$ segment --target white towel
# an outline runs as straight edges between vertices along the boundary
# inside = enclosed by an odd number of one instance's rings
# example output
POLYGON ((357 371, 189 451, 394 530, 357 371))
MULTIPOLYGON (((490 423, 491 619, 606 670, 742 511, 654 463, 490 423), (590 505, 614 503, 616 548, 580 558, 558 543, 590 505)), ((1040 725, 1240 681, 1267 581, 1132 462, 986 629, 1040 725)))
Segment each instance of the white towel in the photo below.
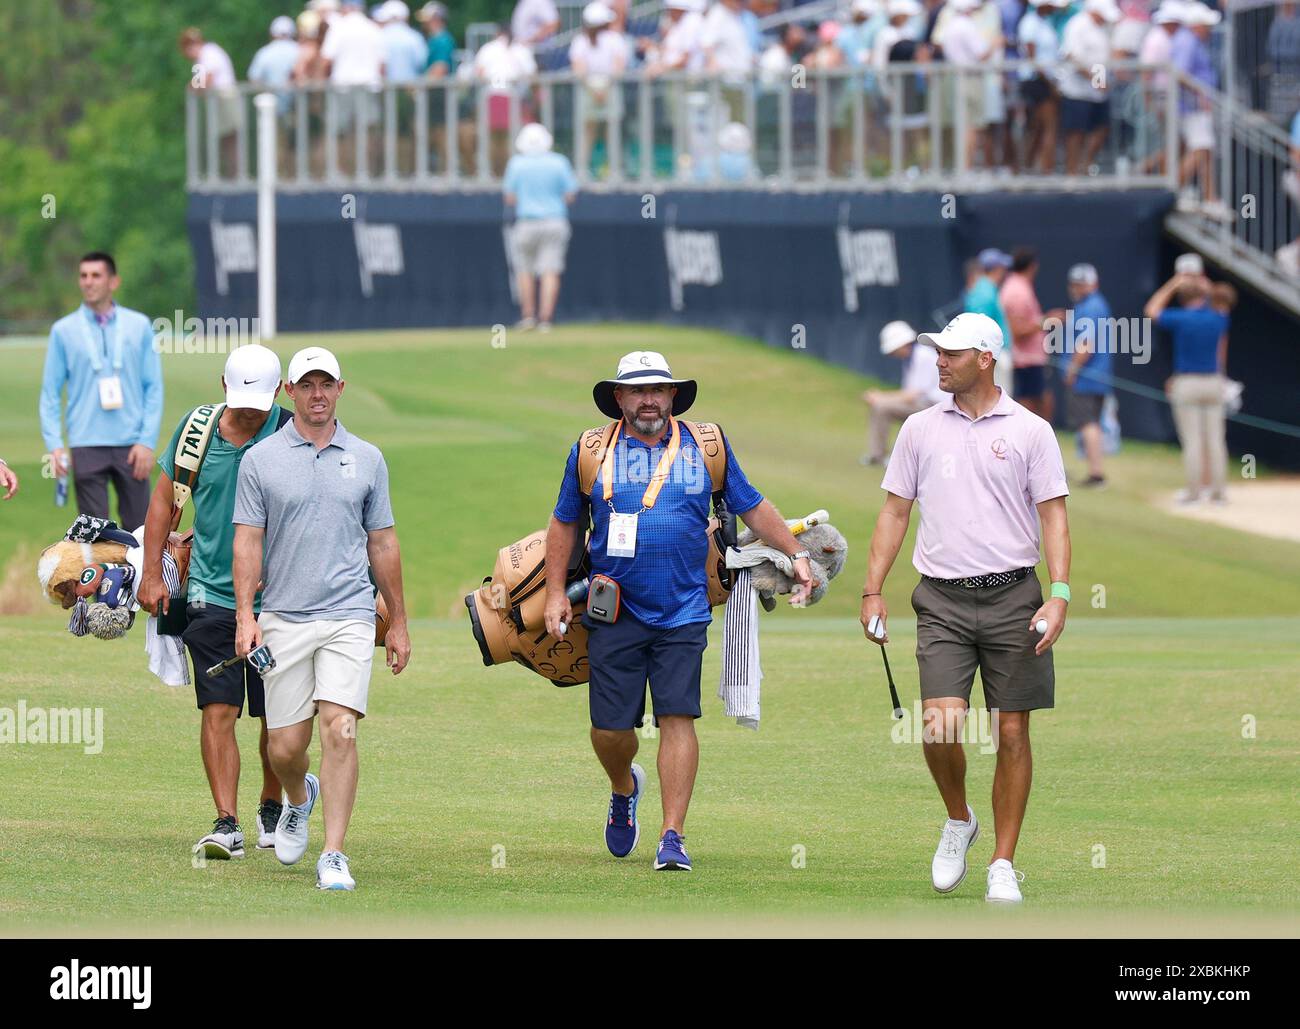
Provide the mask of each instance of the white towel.
POLYGON ((150 615, 146 625, 145 649, 148 656, 149 670, 168 686, 177 687, 189 685, 191 681, 187 662, 185 658, 183 642, 180 636, 160 635, 157 630, 157 617, 150 615))
POLYGON ((735 718, 738 725, 757 730, 760 718, 760 685, 762 676, 759 651, 758 631, 757 594, 752 586, 750 570, 742 569, 735 572, 733 588, 725 606, 722 666, 718 696, 723 700, 725 716, 735 718))

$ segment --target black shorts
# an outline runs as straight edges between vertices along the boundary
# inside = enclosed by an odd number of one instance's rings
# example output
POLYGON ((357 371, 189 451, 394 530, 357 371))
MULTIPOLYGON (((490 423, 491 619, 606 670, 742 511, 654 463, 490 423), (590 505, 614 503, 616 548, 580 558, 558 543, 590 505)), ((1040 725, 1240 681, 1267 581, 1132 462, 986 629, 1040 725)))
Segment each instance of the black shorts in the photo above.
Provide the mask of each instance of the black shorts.
POLYGON ((655 628, 637 620, 624 609, 614 624, 592 622, 584 613, 582 622, 589 630, 588 650, 590 673, 589 700, 592 727, 607 730, 629 730, 643 725, 646 689, 648 681, 656 726, 661 716, 676 715, 699 718, 702 656, 707 644, 708 622, 694 623, 668 629, 655 628))
POLYGON ((242 715, 246 694, 250 717, 265 717, 264 689, 262 678, 246 661, 242 661, 214 677, 207 677, 206 669, 227 660, 235 654, 235 611, 218 606, 189 604, 186 608, 188 623, 181 638, 191 655, 197 704, 200 709, 212 703, 226 704, 239 708, 242 715))
POLYGON ((1088 424, 1099 423, 1105 397, 1101 394, 1077 393, 1072 391, 1069 395, 1067 402, 1067 413, 1071 429, 1077 430, 1088 424))
POLYGON ((1049 81, 1044 77, 1040 75, 1032 79, 1021 82, 1020 87, 1021 94, 1027 106, 1032 108, 1055 98, 1055 93, 1049 81))
POLYGON ((1108 127, 1110 119, 1110 111, 1109 98, 1098 101, 1079 100, 1066 97, 1061 102, 1060 126, 1064 133, 1089 132, 1108 127))
POLYGON ((1039 365, 1014 369, 1013 382, 1014 396, 1019 397, 1037 398, 1041 397, 1047 392, 1046 371, 1046 366, 1039 365))

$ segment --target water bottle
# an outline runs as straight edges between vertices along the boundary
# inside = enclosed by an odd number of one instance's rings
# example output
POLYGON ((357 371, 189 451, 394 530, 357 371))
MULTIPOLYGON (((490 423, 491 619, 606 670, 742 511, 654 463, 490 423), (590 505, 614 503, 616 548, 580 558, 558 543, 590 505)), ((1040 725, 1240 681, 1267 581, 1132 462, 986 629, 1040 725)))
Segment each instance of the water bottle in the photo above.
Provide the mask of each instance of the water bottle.
POLYGON ((68 491, 68 478, 66 474, 57 477, 54 501, 56 507, 63 507, 67 505, 68 491))

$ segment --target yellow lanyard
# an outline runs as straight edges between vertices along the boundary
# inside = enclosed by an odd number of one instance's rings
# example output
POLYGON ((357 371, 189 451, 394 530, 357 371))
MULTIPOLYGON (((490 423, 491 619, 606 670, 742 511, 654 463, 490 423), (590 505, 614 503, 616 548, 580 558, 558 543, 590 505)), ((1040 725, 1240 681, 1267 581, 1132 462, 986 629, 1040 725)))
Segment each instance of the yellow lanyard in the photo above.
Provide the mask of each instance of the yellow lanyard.
MULTIPOLYGON (((676 419, 670 416, 671 435, 669 443, 656 468, 643 496, 641 513, 653 507, 680 449, 680 428, 676 419)), ((604 458, 602 465, 603 497, 612 512, 614 454, 620 435, 625 427, 622 419, 604 458)))

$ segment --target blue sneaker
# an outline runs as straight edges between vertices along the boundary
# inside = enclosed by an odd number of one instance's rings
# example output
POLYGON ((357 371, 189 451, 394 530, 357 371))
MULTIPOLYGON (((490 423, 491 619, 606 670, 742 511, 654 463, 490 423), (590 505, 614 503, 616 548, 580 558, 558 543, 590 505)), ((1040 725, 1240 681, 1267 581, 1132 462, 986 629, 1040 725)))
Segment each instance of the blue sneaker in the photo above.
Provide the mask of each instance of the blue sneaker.
POLYGON ((636 848, 641 833, 637 816, 637 806, 645 784, 645 771, 634 762, 630 767, 636 788, 630 797, 612 792, 604 833, 606 845, 612 855, 619 858, 626 857, 636 848))
POLYGON ((665 870, 690 871, 692 867, 688 856, 684 848, 684 839, 674 829, 669 829, 664 834, 659 844, 654 863, 654 870, 665 870))

